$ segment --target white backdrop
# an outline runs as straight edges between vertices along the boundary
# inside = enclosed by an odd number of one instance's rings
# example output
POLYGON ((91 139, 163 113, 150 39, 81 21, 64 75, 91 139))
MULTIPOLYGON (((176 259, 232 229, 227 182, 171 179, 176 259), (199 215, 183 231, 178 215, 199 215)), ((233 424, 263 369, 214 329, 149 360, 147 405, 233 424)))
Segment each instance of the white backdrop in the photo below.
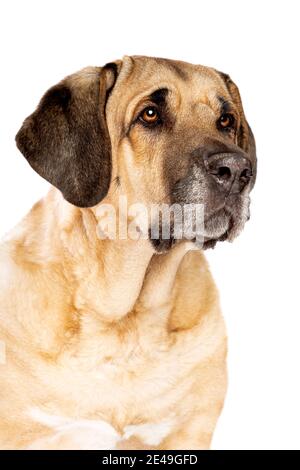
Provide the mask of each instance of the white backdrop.
POLYGON ((229 389, 224 410, 212 443, 214 449, 300 449, 299 423, 300 419, 300 368, 299 243, 298 211, 300 166, 299 131, 300 120, 299 63, 299 18, 296 1, 264 1, 218 0, 195 1, 155 0, 144 2, 135 0, 121 1, 64 0, 22 1, 11 0, 0 5, 1 74, 0 99, 0 171, 1 235, 11 228, 47 190, 48 184, 32 171, 15 147, 14 136, 24 118, 32 112, 44 91, 65 76, 87 65, 100 65, 128 54, 152 55, 179 59, 211 66, 230 74, 240 87, 247 117, 256 137, 259 161, 257 183, 252 196, 252 217, 239 239, 232 244, 221 244, 207 255, 219 287, 229 336, 229 389))

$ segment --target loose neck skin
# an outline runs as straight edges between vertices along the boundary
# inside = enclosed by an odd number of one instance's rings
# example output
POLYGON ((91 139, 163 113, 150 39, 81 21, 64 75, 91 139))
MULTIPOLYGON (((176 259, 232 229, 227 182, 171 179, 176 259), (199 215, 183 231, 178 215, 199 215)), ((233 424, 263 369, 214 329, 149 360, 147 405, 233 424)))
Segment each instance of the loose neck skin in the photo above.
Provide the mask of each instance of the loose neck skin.
MULTIPOLYGON (((127 317, 137 304, 142 307, 143 312, 154 309, 168 302, 170 297, 178 268, 184 256, 192 248, 189 243, 180 243, 168 253, 159 255, 155 253, 149 240, 121 240, 99 239, 97 232, 98 219, 95 209, 79 209, 67 203, 57 190, 52 189, 43 202, 34 208, 26 219, 25 228, 27 239, 23 247, 24 253, 30 247, 32 258, 40 261, 44 269, 57 262, 65 284, 80 323, 81 342, 85 342, 81 335, 89 337, 97 330, 111 328, 127 317), (26 222, 30 227, 30 234, 26 222)), ((58 319, 57 327, 61 329, 60 313, 57 312, 58 319)))

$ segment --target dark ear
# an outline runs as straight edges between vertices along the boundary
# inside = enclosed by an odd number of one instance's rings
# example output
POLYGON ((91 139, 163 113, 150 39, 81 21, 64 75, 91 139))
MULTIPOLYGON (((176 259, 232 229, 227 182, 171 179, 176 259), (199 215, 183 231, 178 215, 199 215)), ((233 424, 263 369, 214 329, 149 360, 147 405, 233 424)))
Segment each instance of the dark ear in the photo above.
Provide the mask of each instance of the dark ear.
POLYGON ((217 71, 222 78, 233 101, 237 107, 241 120, 240 126, 237 137, 238 144, 244 151, 250 155, 252 161, 255 162, 256 160, 256 149, 254 136, 245 116, 239 91, 237 86, 232 80, 229 75, 219 71, 217 71))
POLYGON ((16 137, 17 146, 34 170, 60 190, 67 201, 79 207, 87 207, 95 205, 104 198, 108 191, 111 177, 111 144, 105 117, 105 107, 108 94, 113 86, 117 75, 117 64, 109 64, 104 67, 90 67, 68 77, 57 85, 49 89, 41 100, 35 112, 28 117, 24 122, 16 137))

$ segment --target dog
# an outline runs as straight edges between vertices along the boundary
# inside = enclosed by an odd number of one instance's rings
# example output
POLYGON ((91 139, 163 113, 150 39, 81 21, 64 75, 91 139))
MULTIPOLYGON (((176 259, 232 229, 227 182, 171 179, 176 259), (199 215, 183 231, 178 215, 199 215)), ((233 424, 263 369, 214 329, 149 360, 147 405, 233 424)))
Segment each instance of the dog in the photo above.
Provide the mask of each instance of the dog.
MULTIPOLYGON (((0 401, 0 448, 6 449, 208 449, 223 405, 227 385, 226 362, 227 339, 217 291, 203 253, 219 241, 232 240, 240 233, 249 217, 249 195, 256 179, 256 154, 254 137, 245 117, 238 88, 228 75, 211 68, 173 60, 140 56, 126 56, 103 67, 89 67, 69 76, 46 92, 35 111, 24 122, 16 137, 17 146, 32 168, 52 185, 45 198, 35 204, 23 221, 3 240, 0 250, 0 338, 2 346, 0 401), (148 209, 153 205, 203 205, 202 246, 193 238, 174 239, 174 220, 169 237, 163 239, 160 228, 157 238, 143 236, 151 229, 141 230, 137 215, 132 213, 124 225, 133 224, 138 237, 111 237, 107 230, 107 207, 115 208, 119 226, 124 217, 119 197, 124 197, 128 206, 139 204, 148 209)), ((195 226, 194 214, 189 220, 189 226, 195 226)))

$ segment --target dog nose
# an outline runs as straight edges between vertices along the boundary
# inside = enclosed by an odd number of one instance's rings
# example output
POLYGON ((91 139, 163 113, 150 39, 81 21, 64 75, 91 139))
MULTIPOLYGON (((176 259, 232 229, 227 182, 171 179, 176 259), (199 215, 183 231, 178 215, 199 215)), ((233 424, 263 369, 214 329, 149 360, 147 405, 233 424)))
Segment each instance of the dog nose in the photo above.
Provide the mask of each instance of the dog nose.
POLYGON ((240 193, 250 182, 252 175, 252 167, 250 161, 242 155, 231 153, 229 154, 216 154, 209 157, 206 161, 206 167, 208 172, 223 189, 231 193, 240 193))

